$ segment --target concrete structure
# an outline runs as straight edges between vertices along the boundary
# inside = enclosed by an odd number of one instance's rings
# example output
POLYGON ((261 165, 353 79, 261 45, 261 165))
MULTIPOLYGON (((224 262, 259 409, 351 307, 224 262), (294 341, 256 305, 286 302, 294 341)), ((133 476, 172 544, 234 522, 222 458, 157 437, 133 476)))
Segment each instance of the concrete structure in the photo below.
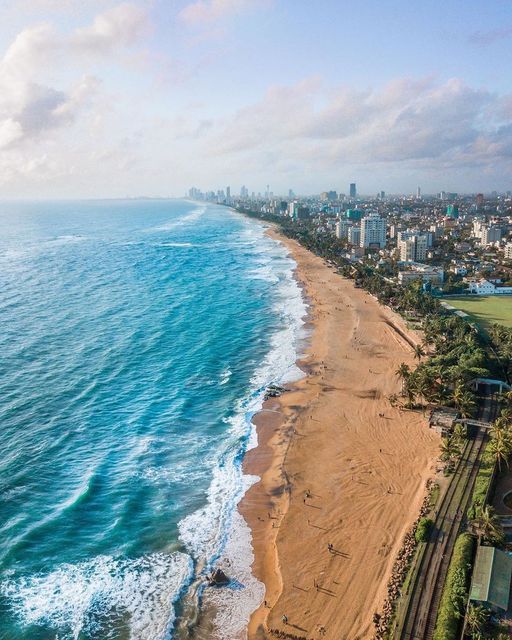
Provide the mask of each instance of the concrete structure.
POLYGON ((437 432, 443 437, 447 437, 451 435, 456 421, 459 416, 459 413, 457 409, 449 407, 439 407, 432 410, 429 417, 429 427, 437 432))
POLYGON ((481 243, 483 246, 487 246, 501 240, 502 232, 501 227, 490 225, 482 225, 480 237, 481 239, 481 243))
POLYGON ((404 262, 421 262, 425 260, 428 246, 429 246, 429 238, 427 234, 416 232, 398 232, 397 246, 399 250, 400 260, 404 262))
POLYGON ((341 219, 336 222, 335 231, 336 238, 341 239, 347 238, 347 234, 350 223, 345 219, 341 219))
POLYGON ((411 268, 406 271, 399 271, 398 276, 398 280, 399 284, 403 285, 416 280, 421 280, 424 282, 429 282, 433 284, 442 284, 444 280, 444 271, 441 267, 437 267, 418 263, 410 263, 411 268))
POLYGON ((371 213, 361 219, 361 235, 360 246, 364 248, 368 248, 373 246, 377 248, 384 248, 386 244, 386 220, 377 213, 371 213))
POLYGON ((506 259, 512 259, 512 243, 507 243, 505 246, 504 254, 506 259))
POLYGON ((494 547, 480 546, 477 551, 470 592, 470 600, 478 603, 496 612, 508 610, 510 595, 510 589, 512 577, 512 557, 506 553, 494 547))
POLYGON ((350 193, 350 198, 354 199, 357 196, 356 183, 350 183, 350 188, 349 195, 350 193))
POLYGON ((349 244, 355 245, 359 246, 361 242, 361 227, 357 226, 350 226, 347 230, 347 236, 349 244))

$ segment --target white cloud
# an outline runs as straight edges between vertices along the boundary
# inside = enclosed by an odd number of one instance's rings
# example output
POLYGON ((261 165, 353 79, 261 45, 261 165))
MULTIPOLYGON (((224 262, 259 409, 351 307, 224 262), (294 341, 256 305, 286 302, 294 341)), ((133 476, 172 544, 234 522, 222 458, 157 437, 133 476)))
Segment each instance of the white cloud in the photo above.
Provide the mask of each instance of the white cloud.
POLYGON ((90 27, 82 28, 75 31, 68 42, 68 48, 82 50, 92 53, 101 54, 109 53, 117 48, 129 46, 136 43, 148 25, 147 15, 145 11, 133 4, 126 3, 117 6, 97 16, 90 27))
POLYGON ((268 0, 197 0, 183 7, 180 13, 181 19, 190 24, 210 23, 229 18, 240 14, 247 10, 256 9, 262 6, 268 5, 268 0))
POLYGON ((503 99, 487 91, 474 89, 455 79, 438 85, 432 80, 413 80, 402 79, 390 83, 381 90, 356 91, 348 89, 328 92, 315 81, 304 81, 293 86, 272 87, 259 103, 240 110, 221 123, 217 122, 209 142, 211 153, 220 155, 259 154, 263 161, 268 161, 269 153, 276 157, 286 155, 290 161, 313 168, 319 160, 325 164, 349 162, 366 164, 422 161, 451 164, 466 162, 475 166, 502 158, 508 160, 512 152, 512 118, 504 119, 503 99))
POLYGON ((77 29, 68 35, 59 33, 49 23, 28 28, 19 33, 0 60, 0 149, 34 140, 45 134, 73 123, 80 112, 89 104, 98 92, 100 81, 90 73, 85 73, 73 81, 65 80, 66 88, 56 88, 44 82, 45 76, 56 76, 62 62, 74 61, 71 68, 78 68, 86 62, 87 57, 108 56, 135 43, 147 25, 146 13, 132 4, 121 4, 98 15, 88 27, 77 29))

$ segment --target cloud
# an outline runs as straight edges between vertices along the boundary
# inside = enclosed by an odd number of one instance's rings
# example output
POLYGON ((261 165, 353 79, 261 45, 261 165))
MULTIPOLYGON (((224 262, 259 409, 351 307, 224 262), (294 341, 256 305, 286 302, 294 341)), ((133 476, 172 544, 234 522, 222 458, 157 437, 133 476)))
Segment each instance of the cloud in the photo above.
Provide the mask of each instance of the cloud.
POLYGON ((137 42, 148 26, 148 21, 146 12, 135 5, 126 3, 117 6, 97 16, 91 26, 85 28, 77 29, 72 35, 67 44, 68 48, 103 54, 108 53, 118 48, 129 46, 137 42))
POLYGON ((503 104, 509 104, 505 98, 484 90, 474 89, 456 78, 440 84, 431 79, 398 79, 378 90, 325 89, 315 78, 289 86, 271 87, 260 102, 237 111, 231 117, 215 123, 209 135, 209 146, 211 155, 260 158, 261 164, 271 158, 281 158, 309 170, 346 163, 366 165, 421 162, 427 165, 455 166, 459 164, 478 166, 501 161, 509 162, 512 155, 512 113, 507 116, 503 104))
POLYGON ((0 148, 6 148, 36 139, 45 134, 73 123, 84 108, 91 104, 100 87, 100 82, 92 73, 86 73, 72 81, 66 80, 66 88, 58 88, 44 84, 44 75, 55 75, 61 62, 74 60, 73 68, 77 68, 86 60, 103 56, 111 58, 112 54, 134 44, 148 24, 145 12, 132 4, 121 4, 98 15, 88 27, 77 29, 69 34, 60 34, 51 24, 43 24, 28 28, 19 33, 0 60, 0 148))
POLYGON ((488 46, 500 40, 507 39, 512 37, 512 27, 507 27, 485 31, 477 31, 469 36, 468 41, 472 44, 479 46, 488 46))
POLYGON ((237 16, 246 11, 268 5, 268 0, 197 0, 183 7, 179 15, 182 20, 190 24, 200 24, 211 23, 237 16))

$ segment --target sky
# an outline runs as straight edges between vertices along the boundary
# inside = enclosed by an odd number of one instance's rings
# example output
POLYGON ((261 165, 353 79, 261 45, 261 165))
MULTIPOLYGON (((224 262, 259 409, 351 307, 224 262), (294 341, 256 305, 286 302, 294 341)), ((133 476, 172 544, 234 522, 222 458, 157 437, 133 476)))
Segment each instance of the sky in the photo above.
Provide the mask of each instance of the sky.
POLYGON ((183 195, 192 185, 204 190, 230 188, 237 194, 243 184, 256 193, 269 187, 275 193, 309 194, 332 189, 347 194, 349 182, 356 182, 360 194, 403 193, 450 191, 473 193, 512 190, 512 6, 508 0, 431 0, 422 3, 406 0, 140 0, 125 2, 104 0, 0 0, 0 198, 85 198, 183 195))

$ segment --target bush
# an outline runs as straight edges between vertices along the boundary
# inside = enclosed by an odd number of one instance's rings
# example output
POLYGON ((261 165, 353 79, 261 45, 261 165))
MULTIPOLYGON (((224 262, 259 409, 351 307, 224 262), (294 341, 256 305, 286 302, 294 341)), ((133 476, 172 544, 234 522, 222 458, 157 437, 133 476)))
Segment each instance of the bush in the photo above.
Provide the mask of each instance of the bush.
POLYGON ((434 524, 432 520, 428 518, 421 518, 418 524, 415 534, 415 538, 418 543, 427 542, 429 538, 433 525, 434 524))
POLYGON ((485 502, 493 477, 495 463, 493 454, 489 447, 489 443, 488 442, 482 455, 480 467, 476 478, 473 492, 471 505, 469 511, 470 517, 474 514, 477 508, 484 506, 485 502))
POLYGON ((469 533, 462 533, 457 539, 455 545, 441 599, 434 633, 433 640, 457 640, 460 622, 463 617, 468 594, 470 572, 475 540, 469 533))

